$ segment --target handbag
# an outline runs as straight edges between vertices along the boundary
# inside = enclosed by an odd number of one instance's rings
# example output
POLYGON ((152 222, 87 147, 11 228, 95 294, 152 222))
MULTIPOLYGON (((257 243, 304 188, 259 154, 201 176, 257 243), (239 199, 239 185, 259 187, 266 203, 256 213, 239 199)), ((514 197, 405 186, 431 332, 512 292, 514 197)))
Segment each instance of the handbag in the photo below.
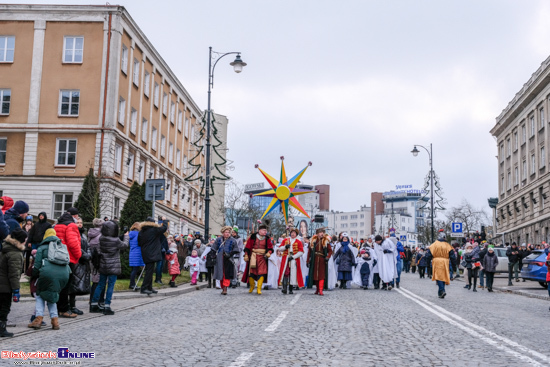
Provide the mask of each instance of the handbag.
POLYGON ((473 264, 474 268, 478 268, 481 267, 481 263, 479 261, 477 262, 476 262, 473 264))
POLYGON ((462 260, 460 264, 462 267, 466 268, 467 264, 468 263, 464 260, 462 260))

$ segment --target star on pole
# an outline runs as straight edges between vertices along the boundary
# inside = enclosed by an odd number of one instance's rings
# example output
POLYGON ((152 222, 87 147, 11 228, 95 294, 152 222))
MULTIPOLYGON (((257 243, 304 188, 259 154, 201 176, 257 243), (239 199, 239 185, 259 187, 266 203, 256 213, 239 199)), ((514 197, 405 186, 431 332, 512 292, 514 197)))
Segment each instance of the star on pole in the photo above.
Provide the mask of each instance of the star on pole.
POLYGON ((268 182, 272 189, 253 195, 256 196, 265 196, 273 198, 261 218, 263 218, 281 205, 282 211, 285 219, 285 223, 288 224, 288 212, 290 205, 309 218, 310 218, 307 213, 296 198, 297 196, 317 192, 299 189, 296 189, 296 186, 307 169, 313 163, 309 162, 307 166, 290 179, 287 179, 284 163, 284 157, 281 157, 281 169, 279 182, 256 165, 255 168, 259 169, 263 176, 268 182))

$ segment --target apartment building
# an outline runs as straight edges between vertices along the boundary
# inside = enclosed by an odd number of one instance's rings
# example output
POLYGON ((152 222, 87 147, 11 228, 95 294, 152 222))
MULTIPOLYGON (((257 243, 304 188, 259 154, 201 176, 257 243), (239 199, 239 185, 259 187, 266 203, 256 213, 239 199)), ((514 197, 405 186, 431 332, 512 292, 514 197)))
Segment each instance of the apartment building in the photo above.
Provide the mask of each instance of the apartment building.
POLYGON ((549 189, 549 176, 548 149, 546 143, 550 138, 549 126, 550 92, 550 56, 541 65, 497 118, 495 126, 489 131, 497 140, 498 188, 499 192, 496 213, 497 234, 504 234, 505 242, 530 243, 538 243, 549 241, 550 209, 548 201, 549 189))
MULTIPOLYGON (((43 211, 55 219, 77 199, 84 177, 91 167, 101 180, 102 216, 119 217, 132 182, 142 183, 148 178, 166 178, 166 200, 157 203, 157 214, 166 216, 172 223, 171 232, 180 233, 204 229, 203 216, 204 206, 199 187, 183 180, 190 172, 188 160, 197 154, 192 143, 199 135, 202 112, 173 72, 124 7, 112 5, 99 6, 33 5, 0 5, 0 188, 2 194, 28 201, 33 215, 43 211)), ((193 161, 205 165, 204 152, 193 161)))

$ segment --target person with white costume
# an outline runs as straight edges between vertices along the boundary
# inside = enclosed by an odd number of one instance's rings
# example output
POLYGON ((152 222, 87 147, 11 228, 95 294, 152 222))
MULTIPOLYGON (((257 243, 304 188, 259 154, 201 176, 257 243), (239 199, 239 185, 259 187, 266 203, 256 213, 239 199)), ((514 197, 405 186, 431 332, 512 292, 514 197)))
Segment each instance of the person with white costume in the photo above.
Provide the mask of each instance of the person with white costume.
POLYGON ((280 252, 278 248, 281 244, 284 238, 279 238, 278 243, 274 246, 277 250, 276 251, 276 256, 271 256, 268 261, 268 274, 266 283, 264 285, 264 289, 278 289, 279 271, 281 260, 280 252))
POLYGON ((363 263, 367 262, 371 271, 369 276, 368 287, 373 286, 373 279, 374 275, 373 268, 376 263, 376 254, 372 247, 374 235, 368 238, 366 243, 361 247, 360 251, 364 251, 369 255, 369 259, 367 260, 364 259, 362 255, 357 258, 357 266, 354 271, 353 276, 353 283, 359 286, 363 286, 361 274, 361 268, 363 263))
POLYGON ((392 288, 391 284, 396 276, 396 255, 397 257, 396 243, 390 238, 383 240, 382 236, 377 235, 375 239, 375 250, 377 258, 377 264, 379 272, 379 276, 383 284, 382 290, 391 290, 392 288))
POLYGON ((335 242, 333 237, 333 256, 332 256, 334 267, 334 287, 337 287, 338 285, 336 279, 337 281, 338 275, 338 265, 335 260, 334 257, 335 253, 338 251, 341 246, 341 243, 340 243, 342 236, 343 232, 341 232, 338 237, 338 240, 336 241, 335 242))
MULTIPOLYGON (((335 262, 333 257, 331 256, 328 262, 328 274, 327 278, 328 286, 327 284, 328 290, 333 290, 336 286, 337 280, 337 270, 335 262)), ((331 246, 334 248, 336 247, 337 240, 336 236, 332 236, 331 246)))
POLYGON ((301 237, 298 237, 303 244, 304 252, 302 256, 301 264, 301 268, 303 279, 304 286, 306 283, 306 279, 309 273, 309 269, 307 265, 307 261, 304 260, 307 259, 309 255, 309 239, 305 239, 301 237))
POLYGON ((294 287, 299 288, 304 287, 304 278, 302 274, 301 257, 304 253, 303 243, 297 238, 298 230, 294 228, 290 230, 290 237, 283 240, 279 248, 282 252, 282 256, 279 275, 279 284, 282 284, 282 293, 287 295, 287 287, 288 289, 288 294, 293 294, 294 287))

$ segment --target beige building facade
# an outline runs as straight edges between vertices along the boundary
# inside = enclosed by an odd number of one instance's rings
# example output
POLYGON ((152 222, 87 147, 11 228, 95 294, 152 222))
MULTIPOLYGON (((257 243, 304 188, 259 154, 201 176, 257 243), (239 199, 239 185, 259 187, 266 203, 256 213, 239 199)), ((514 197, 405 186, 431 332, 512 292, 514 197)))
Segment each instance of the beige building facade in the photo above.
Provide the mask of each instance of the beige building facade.
MULTIPOLYGON (((173 234, 204 230, 204 205, 198 185, 184 180, 191 171, 187 161, 197 154, 192 143, 199 135, 202 112, 178 79, 125 9, 120 6, 0 5, 0 186, 1 194, 28 201, 33 215, 45 210, 49 217, 56 218, 77 199, 84 177, 91 168, 101 179, 102 216, 119 217, 133 182, 141 183, 150 178, 166 178, 166 200, 157 203, 157 213, 171 220, 173 234)), ((204 152, 196 158, 195 163, 205 164, 204 152)))
POLYGON ((539 244, 543 241, 549 241, 550 213, 550 170, 548 153, 550 138, 550 57, 545 60, 508 105, 496 119, 496 124, 490 131, 497 141, 498 177, 498 194, 499 202, 496 209, 496 232, 499 236, 503 233, 505 242, 528 243, 539 244))

